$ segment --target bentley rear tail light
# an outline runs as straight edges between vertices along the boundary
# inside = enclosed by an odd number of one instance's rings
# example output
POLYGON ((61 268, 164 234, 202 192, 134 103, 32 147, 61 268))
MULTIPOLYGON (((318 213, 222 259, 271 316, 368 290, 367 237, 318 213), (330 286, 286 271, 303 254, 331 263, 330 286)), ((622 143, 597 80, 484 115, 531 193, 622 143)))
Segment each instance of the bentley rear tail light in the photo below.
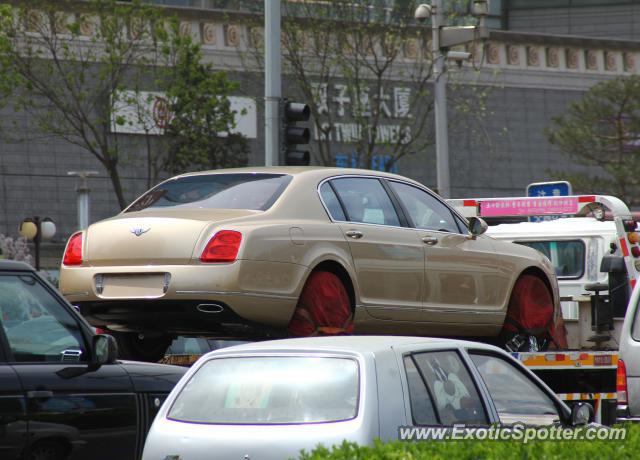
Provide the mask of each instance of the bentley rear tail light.
POLYGON ((221 230, 216 233, 207 244, 200 258, 201 262, 209 263, 232 262, 236 260, 242 238, 242 234, 240 232, 229 230, 221 230))
POLYGON ((67 244, 63 259, 63 265, 71 266, 78 265, 82 264, 82 247, 83 239, 82 232, 78 232, 71 236, 67 244))

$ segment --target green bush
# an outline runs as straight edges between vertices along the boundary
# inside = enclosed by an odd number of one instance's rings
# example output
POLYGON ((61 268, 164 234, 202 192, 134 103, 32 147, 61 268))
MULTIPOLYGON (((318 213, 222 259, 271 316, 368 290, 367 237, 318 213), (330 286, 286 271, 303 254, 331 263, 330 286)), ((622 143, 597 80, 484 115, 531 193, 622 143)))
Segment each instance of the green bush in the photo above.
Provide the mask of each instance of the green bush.
POLYGON ((598 460, 609 459, 637 459, 640 455, 640 425, 625 425, 628 430, 624 440, 600 441, 531 441, 527 443, 514 441, 426 441, 404 442, 396 441, 387 443, 377 442, 372 446, 360 446, 346 442, 330 449, 320 446, 310 453, 302 452, 299 460, 420 460, 424 459, 443 460, 486 460, 524 459, 529 460, 555 459, 559 460, 572 459, 598 460))

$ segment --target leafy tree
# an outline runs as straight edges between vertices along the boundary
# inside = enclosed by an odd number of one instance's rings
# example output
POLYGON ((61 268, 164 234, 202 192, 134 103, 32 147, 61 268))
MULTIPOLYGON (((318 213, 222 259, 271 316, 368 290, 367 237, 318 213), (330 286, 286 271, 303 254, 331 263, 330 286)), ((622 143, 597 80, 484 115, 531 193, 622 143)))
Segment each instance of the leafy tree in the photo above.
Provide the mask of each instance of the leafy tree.
POLYGON ((233 117, 227 96, 235 87, 223 73, 213 72, 210 66, 201 64, 202 56, 199 46, 179 35, 177 21, 165 17, 162 9, 136 0, 126 3, 115 0, 91 0, 81 5, 71 0, 33 0, 14 7, 3 5, 0 9, 0 106, 12 105, 16 111, 26 113, 33 124, 42 135, 64 140, 81 148, 100 162, 110 177, 119 206, 123 209, 127 205, 119 171, 129 152, 117 128, 128 123, 142 124, 146 142, 149 186, 164 169, 175 172, 188 166, 220 167, 228 162, 236 165, 247 147, 241 148, 244 139, 237 135, 218 137, 233 128, 233 117), (147 114, 151 90, 165 90, 174 116, 163 138, 151 130, 153 119, 147 114), (133 119, 128 119, 117 110, 128 105, 133 119), (228 152, 237 152, 231 159, 228 152))
POLYGON ((235 113, 232 109, 228 98, 239 85, 229 79, 224 71, 214 71, 211 64, 204 64, 200 45, 193 42, 191 36, 180 35, 178 26, 175 21, 172 25, 169 41, 170 46, 163 47, 165 76, 157 85, 164 88, 171 108, 171 116, 165 131, 167 150, 163 168, 174 173, 181 172, 190 167, 211 169, 246 165, 249 146, 245 136, 231 131, 235 128, 235 113))
POLYGON ((142 81, 145 66, 152 62, 154 54, 149 52, 155 43, 154 26, 159 16, 157 9, 136 1, 126 4, 112 0, 94 0, 81 7, 76 2, 35 0, 21 3, 16 7, 3 9, 3 26, 0 30, 0 93, 2 105, 12 104, 16 110, 26 113, 39 131, 44 135, 65 140, 80 147, 97 159, 109 174, 120 208, 126 205, 119 170, 123 149, 111 129, 111 116, 115 99, 111 96, 120 88, 142 81))
POLYGON ((635 75, 614 78, 594 85, 580 100, 571 104, 566 114, 553 118, 553 126, 545 131, 549 141, 579 164, 599 167, 599 173, 577 173, 553 172, 557 177, 570 180, 577 189, 592 193, 598 193, 616 195, 630 205, 640 205, 640 112, 640 77, 635 75))
MULTIPOLYGON (((430 95, 432 80, 432 56, 427 47, 431 34, 430 28, 411 26, 415 2, 395 1, 393 9, 345 0, 336 0, 332 2, 283 2, 282 38, 283 72, 292 84, 284 93, 285 97, 302 99, 310 105, 312 119, 312 134, 311 153, 317 162, 324 165, 335 165, 336 143, 350 144, 353 155, 349 160, 349 166, 370 167, 375 156, 381 153, 389 156, 382 167, 390 171, 402 157, 426 150, 435 141, 433 125, 433 101, 430 95)), ((260 23, 256 22, 251 28, 248 54, 244 65, 250 69, 263 67, 263 34, 260 23)), ((465 104, 475 97, 474 92, 467 92, 465 104)), ((451 107, 457 105, 455 95, 449 95, 451 107)))

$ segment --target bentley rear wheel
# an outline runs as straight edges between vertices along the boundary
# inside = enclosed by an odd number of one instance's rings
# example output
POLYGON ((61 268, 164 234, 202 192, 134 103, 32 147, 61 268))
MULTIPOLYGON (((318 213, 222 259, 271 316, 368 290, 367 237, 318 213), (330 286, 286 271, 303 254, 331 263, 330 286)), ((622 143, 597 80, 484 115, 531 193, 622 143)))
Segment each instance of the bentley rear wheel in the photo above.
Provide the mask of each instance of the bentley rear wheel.
POLYGON ((352 334, 354 329, 353 312, 347 290, 340 278, 333 273, 325 271, 313 271, 309 277, 303 289, 292 317, 288 326, 288 330, 291 335, 301 337, 323 335, 337 335, 352 334))

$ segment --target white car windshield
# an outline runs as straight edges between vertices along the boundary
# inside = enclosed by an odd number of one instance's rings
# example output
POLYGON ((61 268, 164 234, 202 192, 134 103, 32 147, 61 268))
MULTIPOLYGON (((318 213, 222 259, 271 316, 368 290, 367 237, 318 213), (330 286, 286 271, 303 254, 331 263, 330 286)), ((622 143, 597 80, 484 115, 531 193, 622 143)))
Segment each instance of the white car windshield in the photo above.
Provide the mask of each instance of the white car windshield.
POLYGON ((356 417, 359 397, 359 379, 358 362, 352 359, 333 357, 262 356, 258 357, 212 359, 204 364, 181 390, 168 413, 169 419, 185 422, 219 424, 293 424, 343 421, 356 417))

